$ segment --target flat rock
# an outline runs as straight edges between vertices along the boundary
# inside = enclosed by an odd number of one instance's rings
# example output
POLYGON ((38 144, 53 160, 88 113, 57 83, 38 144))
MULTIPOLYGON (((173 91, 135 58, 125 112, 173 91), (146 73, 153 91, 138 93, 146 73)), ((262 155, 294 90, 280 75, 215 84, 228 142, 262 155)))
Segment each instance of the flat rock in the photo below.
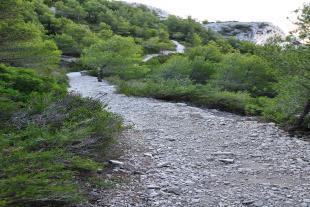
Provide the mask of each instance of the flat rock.
POLYGON ((236 161, 233 159, 220 159, 218 160, 226 164, 232 164, 236 161))
POLYGON ((122 166, 125 164, 123 162, 116 160, 109 160, 109 163, 116 166, 122 166))

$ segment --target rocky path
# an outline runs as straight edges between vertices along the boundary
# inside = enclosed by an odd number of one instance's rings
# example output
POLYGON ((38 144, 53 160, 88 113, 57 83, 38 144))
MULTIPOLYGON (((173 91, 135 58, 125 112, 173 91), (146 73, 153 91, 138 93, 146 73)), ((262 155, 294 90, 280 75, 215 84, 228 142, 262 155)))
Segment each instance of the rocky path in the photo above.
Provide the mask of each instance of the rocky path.
POLYGON ((175 46, 175 51, 166 50, 156 54, 149 54, 144 57, 142 61, 145 62, 149 61, 150 60, 155 57, 161 56, 165 56, 170 54, 183 53, 185 52, 185 46, 174 40, 171 40, 175 46))
MULTIPOLYGON (((84 96, 97 97, 101 93, 108 93, 102 100, 109 105, 110 110, 123 116, 127 124, 135 124, 132 128, 126 131, 122 140, 129 147, 119 159, 125 164, 120 171, 128 176, 129 180, 113 189, 105 192, 96 192, 100 198, 93 206, 102 206, 125 207, 135 206, 146 207, 189 207, 238 206, 293 207, 297 206, 304 207, 310 206, 310 147, 309 143, 295 138, 291 138, 272 124, 268 123, 259 123, 249 118, 192 107, 179 103, 170 103, 147 98, 127 97, 123 95, 114 93, 114 87, 105 82, 99 83, 94 77, 82 76, 78 73, 69 73, 71 89, 80 93, 84 96)), ((116 169, 115 173, 120 170, 116 169)))

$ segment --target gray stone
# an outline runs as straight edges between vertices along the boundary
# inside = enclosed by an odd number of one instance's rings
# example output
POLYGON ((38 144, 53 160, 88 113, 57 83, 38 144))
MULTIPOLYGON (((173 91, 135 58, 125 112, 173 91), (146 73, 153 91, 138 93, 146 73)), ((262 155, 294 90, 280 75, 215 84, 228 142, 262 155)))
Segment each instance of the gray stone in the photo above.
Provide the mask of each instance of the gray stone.
POLYGON ((246 200, 241 203, 244 205, 250 205, 254 203, 256 201, 252 200, 246 200))
POLYGON ((109 160, 109 163, 115 166, 122 166, 125 164, 123 162, 116 160, 109 160))
POLYGON ((172 165, 168 162, 161 162, 163 163, 159 163, 157 166, 158 168, 169 167, 172 165))
POLYGON ((155 185, 148 185, 147 188, 150 189, 160 189, 160 187, 155 185))
POLYGON ((171 193, 177 195, 181 195, 181 189, 172 187, 173 188, 168 188, 166 191, 166 192, 171 193))
POLYGON ((153 158, 152 157, 154 156, 150 153, 144 153, 144 156, 149 157, 153 158))
POLYGON ((218 160, 226 164, 233 164, 235 162, 234 159, 220 159, 218 160))

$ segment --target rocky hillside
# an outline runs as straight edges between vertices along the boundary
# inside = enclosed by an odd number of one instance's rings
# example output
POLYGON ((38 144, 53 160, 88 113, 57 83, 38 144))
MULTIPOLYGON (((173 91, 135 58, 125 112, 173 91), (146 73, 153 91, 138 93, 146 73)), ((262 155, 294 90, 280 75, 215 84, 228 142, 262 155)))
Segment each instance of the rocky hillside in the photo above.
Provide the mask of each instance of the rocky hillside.
POLYGON ((259 44, 263 44, 267 42, 268 39, 273 38, 278 36, 282 38, 284 38, 285 34, 284 33, 280 28, 276 26, 271 23, 265 22, 240 22, 233 21, 229 22, 220 22, 205 24, 204 27, 220 33, 221 34, 225 37, 235 37, 240 40, 249 41, 259 44))

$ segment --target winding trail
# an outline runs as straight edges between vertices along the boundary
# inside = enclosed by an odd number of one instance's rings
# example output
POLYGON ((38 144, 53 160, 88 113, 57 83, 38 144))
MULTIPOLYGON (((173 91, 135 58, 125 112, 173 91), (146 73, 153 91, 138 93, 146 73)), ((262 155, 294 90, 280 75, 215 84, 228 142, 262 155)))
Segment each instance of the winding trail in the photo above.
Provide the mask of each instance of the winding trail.
POLYGON ((67 75, 70 80, 71 90, 79 92, 84 96, 97 97, 101 93, 108 93, 100 99, 109 106, 110 110, 123 116, 127 124, 135 124, 125 132, 120 142, 129 146, 119 159, 124 163, 123 169, 115 169, 111 176, 118 173, 122 173, 128 178, 128 182, 124 182, 113 189, 105 191, 94 191, 100 197, 91 206, 102 206, 125 207, 135 206, 144 207, 191 207, 236 206, 293 207, 297 206, 304 207, 310 206, 310 147, 309 143, 298 139, 289 137, 271 123, 260 123, 250 118, 219 112, 215 110, 207 110, 189 106, 182 103, 172 103, 146 98, 128 97, 121 94, 114 94, 115 88, 106 82, 98 83, 95 77, 83 76, 78 73, 71 73, 67 75))
POLYGON ((150 54, 146 55, 143 59, 143 62, 146 62, 150 60, 155 57, 162 56, 162 55, 165 56, 171 54, 184 53, 185 51, 185 46, 178 42, 174 40, 171 40, 175 45, 176 46, 175 51, 165 50, 160 53, 154 54, 150 54))

